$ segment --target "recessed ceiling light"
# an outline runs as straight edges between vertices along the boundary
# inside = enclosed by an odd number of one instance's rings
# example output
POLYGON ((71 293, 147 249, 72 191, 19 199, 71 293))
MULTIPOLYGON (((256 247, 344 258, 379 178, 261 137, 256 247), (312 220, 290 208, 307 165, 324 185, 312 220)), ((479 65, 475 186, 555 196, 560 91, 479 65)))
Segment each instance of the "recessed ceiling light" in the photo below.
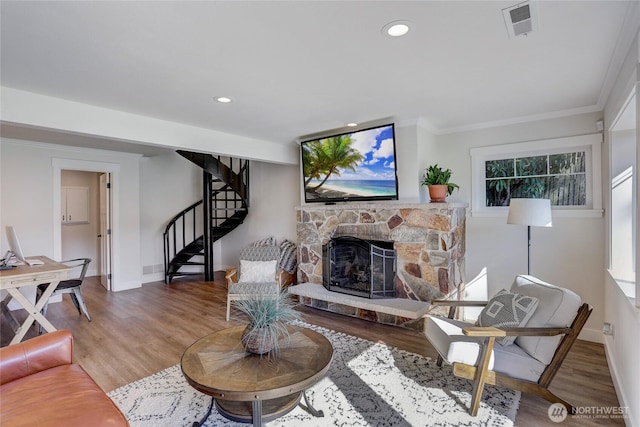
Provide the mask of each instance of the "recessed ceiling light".
POLYGON ((227 97, 217 97, 214 99, 218 102, 223 103, 228 103, 232 102, 232 99, 227 97))
POLYGON ((354 122, 349 122, 351 123, 347 123, 346 126, 350 127, 354 127, 358 126, 358 124, 354 122))
POLYGON ((410 21, 400 20, 402 21, 393 21, 385 25, 382 29, 383 34, 393 37, 398 37, 407 34, 410 29, 410 21))

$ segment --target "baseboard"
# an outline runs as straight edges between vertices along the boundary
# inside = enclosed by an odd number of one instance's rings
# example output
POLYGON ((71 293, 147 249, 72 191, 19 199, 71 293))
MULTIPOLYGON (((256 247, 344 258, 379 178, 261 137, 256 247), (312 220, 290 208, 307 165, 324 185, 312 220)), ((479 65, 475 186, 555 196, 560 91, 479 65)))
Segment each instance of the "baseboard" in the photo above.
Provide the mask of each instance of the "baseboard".
POLYGON ((126 290, 139 288, 142 286, 142 282, 138 281, 131 281, 127 282, 121 281, 117 283, 117 289, 112 289, 112 291, 117 292, 126 290))
MULTIPOLYGON (((157 272, 150 274, 146 274, 142 276, 142 282, 143 284, 161 281, 163 283, 165 279, 164 272, 157 272)), ((227 266, 215 265, 214 271, 226 271, 226 269, 231 267, 232 266, 227 266)))
POLYGON ((604 339, 604 335, 601 330, 593 329, 583 328, 580 333, 578 338, 584 340, 598 343, 603 344, 605 343, 604 339))
POLYGON ((164 282, 165 278, 163 271, 158 273, 154 273, 145 275, 142 276, 142 283, 148 283, 161 281, 164 282))
MULTIPOLYGON (((629 401, 625 394, 624 389, 620 380, 620 376, 618 368, 613 357, 610 355, 611 337, 606 337, 604 341, 605 354, 615 391, 619 402, 619 406, 628 408, 629 411, 633 408, 629 405, 629 401)), ((625 418, 624 417, 625 425, 629 427, 640 425, 640 421, 633 418, 635 414, 629 412, 625 418)))

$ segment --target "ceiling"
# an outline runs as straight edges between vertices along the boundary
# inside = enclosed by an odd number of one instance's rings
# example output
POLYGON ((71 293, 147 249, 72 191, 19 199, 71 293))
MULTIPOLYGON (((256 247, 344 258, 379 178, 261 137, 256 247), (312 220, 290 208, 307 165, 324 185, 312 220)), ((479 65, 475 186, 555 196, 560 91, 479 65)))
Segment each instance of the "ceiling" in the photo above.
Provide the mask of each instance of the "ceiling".
MULTIPOLYGON (((1 86, 282 144, 290 144, 303 135, 339 128, 350 122, 362 122, 391 117, 397 122, 415 122, 437 134, 601 110, 637 28, 634 1, 547 1, 532 3, 536 28, 529 35, 509 39, 501 9, 515 5, 519 1, 262 1, 154 2, 148 1, 86 2, 1 1, 0 6, 1 86), (393 38, 381 34, 382 26, 394 20, 409 20, 412 28, 405 37, 393 38), (226 105, 213 101, 215 96, 228 96, 234 101, 226 105)), ((2 135, 26 133, 5 123, 2 135)))

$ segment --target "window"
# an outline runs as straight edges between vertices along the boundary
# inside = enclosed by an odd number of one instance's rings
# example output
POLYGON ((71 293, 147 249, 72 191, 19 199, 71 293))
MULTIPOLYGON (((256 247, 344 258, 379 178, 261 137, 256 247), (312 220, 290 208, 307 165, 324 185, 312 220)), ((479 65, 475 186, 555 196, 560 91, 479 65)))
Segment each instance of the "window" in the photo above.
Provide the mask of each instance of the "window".
POLYGON ((609 132, 610 148, 610 196, 609 235, 610 242, 609 259, 609 272, 627 297, 634 298, 636 306, 640 308, 640 284, 638 280, 637 265, 638 214, 637 207, 637 130, 636 105, 635 92, 632 92, 622 110, 613 122, 609 132))
POLYGON ((600 158, 602 134, 580 136, 476 148, 471 150, 473 174, 472 191, 472 215, 477 216, 503 215, 512 198, 550 198, 555 211, 570 211, 572 215, 601 216, 600 158))
POLYGON ((630 167, 612 179, 611 198, 611 254, 610 269, 614 278, 620 281, 632 283, 635 281, 635 255, 634 232, 635 225, 633 187, 633 167, 630 167))
POLYGON ((573 152, 522 157, 511 157, 507 159, 487 160, 485 164, 486 206, 509 206, 511 198, 543 198, 550 199, 553 206, 586 206, 586 151, 573 152))

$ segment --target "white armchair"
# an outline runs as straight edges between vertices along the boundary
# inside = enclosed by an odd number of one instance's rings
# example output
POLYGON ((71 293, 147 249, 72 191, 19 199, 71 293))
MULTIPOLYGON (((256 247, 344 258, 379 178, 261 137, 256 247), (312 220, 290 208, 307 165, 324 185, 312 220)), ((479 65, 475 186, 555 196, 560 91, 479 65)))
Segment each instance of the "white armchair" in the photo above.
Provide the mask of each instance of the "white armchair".
MULTIPOLYGON (((496 313, 502 309, 513 313, 522 309, 515 296, 512 305, 505 304, 504 300, 493 299, 488 302, 456 301, 432 301, 433 306, 451 306, 448 318, 431 316, 425 320, 425 335, 439 353, 437 365, 441 366, 443 360, 453 365, 453 375, 473 380, 473 387, 470 414, 475 417, 481 400, 485 384, 498 385, 538 395, 551 402, 563 404, 571 414, 572 406, 547 389, 592 311, 588 304, 581 304, 580 297, 572 291, 549 284, 531 276, 520 275, 516 277, 508 294, 530 297, 527 302, 533 301, 538 305, 518 321, 521 325, 515 327, 493 326, 478 326, 455 319, 455 307, 487 305, 485 314, 497 318, 496 313), (503 345, 495 341, 505 337, 515 337, 513 344, 503 345)), ((498 323, 505 323, 503 318, 498 323)))

